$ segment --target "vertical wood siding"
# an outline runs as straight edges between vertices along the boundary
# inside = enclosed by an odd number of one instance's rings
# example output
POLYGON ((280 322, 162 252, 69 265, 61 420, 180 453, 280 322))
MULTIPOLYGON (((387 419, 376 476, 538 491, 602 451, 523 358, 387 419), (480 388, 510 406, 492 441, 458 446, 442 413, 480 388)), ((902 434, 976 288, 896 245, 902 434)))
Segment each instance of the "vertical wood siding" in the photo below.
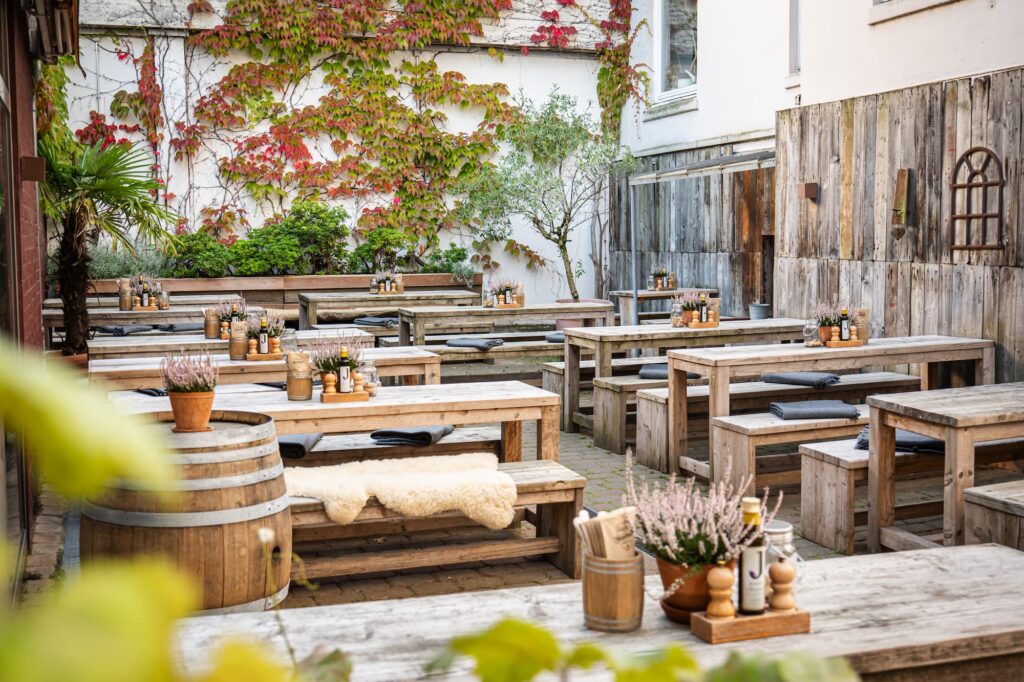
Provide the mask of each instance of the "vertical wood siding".
POLYGON ((945 333, 993 339, 997 344, 997 381, 1024 381, 1024 216, 1022 212, 1022 69, 1013 70, 779 112, 777 119, 777 192, 775 206, 774 308, 777 315, 806 317, 817 302, 831 300, 872 309, 874 335, 945 333), (980 252, 952 251, 949 178, 958 157, 972 145, 990 147, 1005 164, 1005 250, 980 252), (896 175, 899 168, 911 168, 912 224, 899 241, 893 236, 890 221, 896 175), (796 198, 797 182, 819 182, 818 202, 796 198))

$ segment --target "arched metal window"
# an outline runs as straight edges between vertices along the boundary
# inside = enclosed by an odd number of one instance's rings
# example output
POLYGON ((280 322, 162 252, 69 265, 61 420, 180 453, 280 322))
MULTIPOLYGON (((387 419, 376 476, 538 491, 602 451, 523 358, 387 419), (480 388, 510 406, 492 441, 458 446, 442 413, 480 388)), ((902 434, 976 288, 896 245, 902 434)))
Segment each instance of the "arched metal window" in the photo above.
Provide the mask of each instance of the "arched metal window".
POLYGON ((957 161, 950 179, 952 244, 952 249, 1003 249, 1003 188, 1005 183, 1001 161, 990 149, 983 147, 973 147, 965 152, 957 161))

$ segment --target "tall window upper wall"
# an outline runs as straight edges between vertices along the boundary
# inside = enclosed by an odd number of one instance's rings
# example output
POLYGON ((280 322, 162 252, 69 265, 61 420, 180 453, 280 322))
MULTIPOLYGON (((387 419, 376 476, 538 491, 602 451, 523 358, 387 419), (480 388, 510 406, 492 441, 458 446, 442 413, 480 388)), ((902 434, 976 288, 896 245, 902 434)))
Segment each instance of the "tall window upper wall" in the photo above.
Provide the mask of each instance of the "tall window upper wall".
POLYGON ((698 0, 655 0, 654 9, 655 44, 658 51, 656 82, 658 87, 656 99, 663 100, 693 96, 696 92, 698 72, 697 31, 698 0))
POLYGON ((801 70, 801 50, 800 21, 800 4, 801 0, 789 0, 789 74, 794 75, 799 74, 801 70))

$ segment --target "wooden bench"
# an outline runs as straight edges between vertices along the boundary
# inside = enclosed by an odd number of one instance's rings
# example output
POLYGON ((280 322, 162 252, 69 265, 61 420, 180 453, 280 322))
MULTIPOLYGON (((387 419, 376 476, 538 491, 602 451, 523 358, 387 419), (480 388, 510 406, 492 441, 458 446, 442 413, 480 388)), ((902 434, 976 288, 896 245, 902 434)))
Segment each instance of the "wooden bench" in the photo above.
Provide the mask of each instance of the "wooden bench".
MULTIPOLYGON (((644 357, 640 358, 616 358, 611 361, 612 376, 635 375, 639 369, 648 364, 664 364, 667 360, 663 357, 644 357)), ((565 365, 564 361, 544 363, 541 369, 542 375, 542 387, 546 390, 562 395, 564 390, 564 377, 565 365)), ((580 362, 579 372, 581 389, 592 389, 592 381, 596 373, 594 360, 585 360, 580 362)))
POLYGON ((593 433, 595 445, 618 454, 624 454, 627 442, 627 415, 630 405, 634 404, 637 391, 667 387, 667 379, 644 379, 637 376, 613 376, 592 379, 594 404, 593 433))
MULTIPOLYGON (((801 445, 799 449, 801 457, 801 537, 844 554, 853 554, 855 528, 867 524, 867 511, 855 511, 854 487, 866 484, 869 460, 869 451, 855 448, 856 438, 835 441, 801 445)), ((964 496, 967 502, 968 534, 975 528, 974 542, 998 542, 997 537, 1006 527, 991 517, 985 503, 978 506, 972 523, 972 499, 980 499, 985 492, 978 494, 971 491, 985 491, 1005 484, 967 489, 964 496)), ((896 452, 895 468, 897 475, 904 476, 926 473, 939 474, 943 471, 944 456, 939 454, 923 454, 896 452)), ((1024 457, 1024 441, 1006 441, 980 444, 976 451, 976 464, 994 464, 1024 457)), ((940 499, 896 505, 896 519, 941 515, 944 502, 940 499)))
POLYGON ((564 350, 564 345, 541 341, 518 341, 508 342, 485 351, 470 348, 443 346, 430 346, 429 350, 441 357, 442 363, 451 362, 474 362, 503 359, 510 359, 563 356, 564 350))
MULTIPOLYGON (((547 334, 553 333, 551 329, 543 330, 489 331, 482 333, 473 333, 470 337, 478 339, 499 338, 507 341, 544 341, 547 334)), ((420 347, 430 347, 429 350, 434 350, 433 346, 443 346, 450 340, 465 338, 468 334, 450 333, 430 334, 425 337, 425 343, 420 347)), ((400 346, 397 336, 381 338, 378 344, 383 347, 400 346)))
MULTIPOLYGON (((866 395, 916 390, 919 386, 919 377, 892 372, 869 372, 843 375, 841 382, 825 389, 817 389, 810 387, 754 381, 732 383, 730 393, 732 411, 738 413, 766 409, 770 402, 808 399, 818 396, 847 401, 864 399, 866 395)), ((635 454, 638 463, 665 473, 671 473, 668 439, 668 388, 641 390, 637 393, 635 454)), ((709 390, 707 384, 688 387, 688 417, 691 434, 706 434, 709 390)))
MULTIPOLYGON (((516 509, 536 528, 536 538, 512 537, 465 544, 446 543, 436 546, 347 553, 340 556, 307 557, 302 568, 295 573, 312 579, 450 565, 498 559, 544 556, 570 578, 580 578, 580 544, 572 521, 582 509, 586 479, 554 461, 532 461, 500 464, 500 469, 512 477, 517 487, 516 509)), ((424 519, 411 519, 392 512, 372 498, 353 523, 343 527, 336 526, 327 518, 322 501, 308 498, 292 497, 290 501, 293 533, 296 542, 307 540, 306 531, 312 531, 312 537, 318 539, 316 530, 327 528, 343 531, 345 537, 369 537, 414 531, 426 531, 468 524, 468 520, 456 513, 448 513, 424 519)))
POLYGON ((285 465, 302 467, 331 465, 367 459, 385 459, 433 455, 451 455, 472 452, 488 452, 501 456, 501 428, 489 426, 457 428, 440 442, 429 446, 392 446, 379 444, 366 434, 325 435, 307 455, 300 459, 283 459, 285 465))
MULTIPOLYGON (((968 544, 989 543, 993 542, 1024 551, 1024 479, 1007 482, 970 488, 964 490, 965 512, 965 537, 968 544)), ((976 456, 987 445, 979 444, 976 448, 976 456)))

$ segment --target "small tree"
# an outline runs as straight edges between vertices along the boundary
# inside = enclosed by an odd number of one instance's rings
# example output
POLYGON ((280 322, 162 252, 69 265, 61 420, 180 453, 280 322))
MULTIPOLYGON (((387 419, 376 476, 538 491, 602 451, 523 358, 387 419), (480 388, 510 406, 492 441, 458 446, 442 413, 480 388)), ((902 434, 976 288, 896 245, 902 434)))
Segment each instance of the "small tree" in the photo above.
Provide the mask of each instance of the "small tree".
POLYGON ((502 139, 512 147, 500 160, 460 186, 463 196, 457 215, 479 236, 488 241, 504 241, 508 252, 522 250, 512 234, 512 217, 522 217, 531 229, 557 248, 568 287, 574 301, 579 299, 577 280, 583 273, 582 263, 573 264, 569 249, 578 228, 607 213, 606 193, 610 175, 630 171, 637 164, 629 152, 599 133, 597 126, 590 117, 579 112, 576 99, 553 90, 542 107, 538 108, 529 100, 521 99, 522 118, 503 132, 502 139))

